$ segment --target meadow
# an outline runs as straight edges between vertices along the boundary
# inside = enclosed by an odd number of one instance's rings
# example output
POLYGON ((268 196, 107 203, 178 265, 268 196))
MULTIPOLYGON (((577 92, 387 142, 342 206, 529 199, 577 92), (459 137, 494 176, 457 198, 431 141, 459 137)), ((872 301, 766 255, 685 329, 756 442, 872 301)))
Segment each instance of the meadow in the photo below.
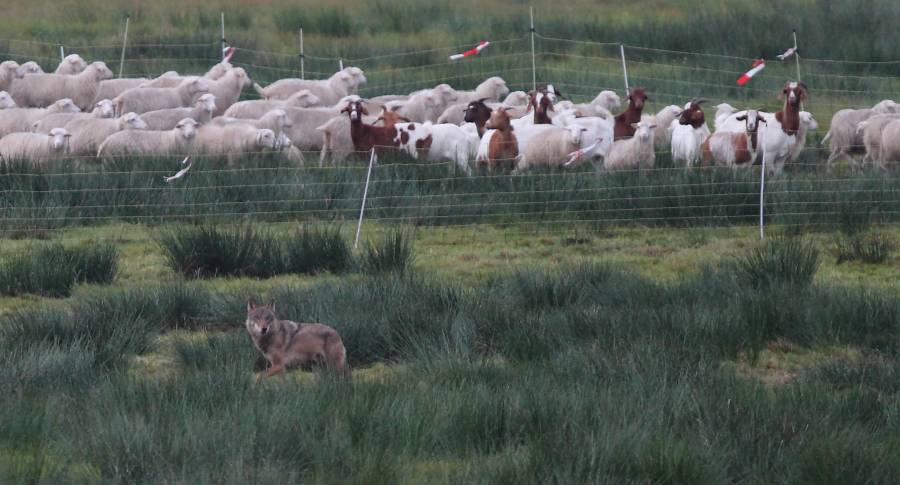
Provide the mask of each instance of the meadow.
MULTIPOLYGON (((0 166, 0 483, 592 483, 891 484, 900 476, 900 180, 896 170, 824 168, 821 141, 836 108, 867 105, 900 92, 898 3, 887 1, 698 2, 567 0, 536 8, 536 81, 550 81, 580 102, 604 88, 623 89, 617 42, 625 43, 631 81, 649 87, 651 110, 696 96, 742 105, 777 106, 775 95, 796 65, 775 62, 745 90, 734 88, 734 79, 760 53, 770 59, 791 45, 790 29, 800 32, 801 67, 821 129, 809 135, 807 148, 782 176, 765 181, 765 242, 758 238, 760 172, 675 167, 663 152, 652 170, 602 174, 587 166, 568 171, 540 170, 521 175, 477 171, 473 176, 388 155, 373 170, 359 248, 353 244, 367 168, 365 159, 320 168, 311 152, 302 168, 268 155, 250 156, 238 166, 200 158, 186 178, 166 184, 180 160, 135 158, 101 166, 74 159, 39 168, 15 162, 0 166), (243 328, 247 300, 274 301, 281 318, 330 324, 342 334, 353 370, 350 379, 299 372, 256 384, 256 375, 265 365, 243 328)), ((306 0, 109 2, 37 0, 8 2, 0 21, 0 57, 55 64, 59 43, 117 69, 123 17, 132 16, 125 75, 202 71, 218 59, 220 10, 226 13, 226 37, 238 50, 234 61, 262 83, 299 73, 297 27, 304 26, 307 76, 327 76, 340 59, 367 69, 366 95, 409 91, 446 81, 462 89, 498 73, 515 89, 529 89, 532 77, 526 2, 306 0), (450 64, 445 56, 484 37, 496 42, 481 58, 450 64)))

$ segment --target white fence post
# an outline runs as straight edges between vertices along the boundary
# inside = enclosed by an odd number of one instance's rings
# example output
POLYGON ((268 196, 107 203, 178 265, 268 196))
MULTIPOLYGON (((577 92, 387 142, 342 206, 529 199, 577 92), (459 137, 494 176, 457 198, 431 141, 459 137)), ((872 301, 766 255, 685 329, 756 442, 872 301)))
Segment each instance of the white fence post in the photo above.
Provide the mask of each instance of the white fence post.
POLYGON ((301 79, 305 79, 305 57, 304 48, 303 33, 303 29, 301 26, 299 29, 299 45, 300 71, 300 75, 301 79))
POLYGON ((623 71, 626 93, 630 90, 629 85, 628 78, 626 62, 625 58, 624 45, 620 43, 620 53, 623 71))
POLYGON ((224 61, 225 59, 226 40, 225 33, 225 25, 224 12, 221 12, 221 50, 220 54, 221 56, 221 60, 224 61))
POLYGON ((371 150, 370 158, 362 201, 354 243, 354 248, 358 248, 358 245, 366 202, 368 189, 373 165, 376 159, 374 146, 371 150))
POLYGON ((536 71, 535 48, 535 31, 533 11, 533 7, 529 7, 530 15, 530 26, 531 48, 532 71, 533 91, 536 91, 536 71))
POLYGON ((124 65, 125 55, 127 44, 129 26, 130 20, 130 16, 127 16, 126 19, 124 32, 123 39, 123 43, 120 60, 119 78, 123 78, 123 71, 124 65))
POLYGON ((760 241, 764 240, 764 194, 765 180, 766 166, 766 154, 764 142, 764 135, 760 140, 759 147, 762 151, 761 174, 761 179, 759 203, 759 231, 760 241))
POLYGON ((64 61, 65 57, 65 53, 64 46, 62 45, 59 46, 60 58, 60 62, 64 61))
POLYGON ((341 72, 344 68, 343 59, 341 58, 338 59, 339 63, 339 70, 341 70, 341 72))
POLYGON ((792 33, 793 33, 794 47, 795 51, 794 55, 796 64, 797 77, 797 81, 801 83, 800 67, 799 58, 799 54, 797 42, 797 34, 795 28, 792 33))

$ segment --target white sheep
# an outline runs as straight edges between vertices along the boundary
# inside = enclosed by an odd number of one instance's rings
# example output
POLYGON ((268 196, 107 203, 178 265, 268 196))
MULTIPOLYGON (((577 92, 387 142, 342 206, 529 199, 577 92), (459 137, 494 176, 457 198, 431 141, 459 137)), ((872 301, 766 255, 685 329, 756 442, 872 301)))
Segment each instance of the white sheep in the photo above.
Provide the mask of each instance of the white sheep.
POLYGON ((716 106, 716 111, 714 120, 715 126, 716 131, 721 127, 725 120, 737 111, 734 107, 727 103, 721 103, 716 106))
MULTIPOLYGON (((323 131, 317 129, 333 118, 337 117, 346 118, 346 116, 340 116, 340 108, 328 107, 316 107, 314 108, 288 108, 284 109, 291 121, 291 127, 285 130, 293 145, 302 151, 317 151, 323 149, 323 131)), ((349 123, 348 121, 346 136, 349 140, 349 123)))
POLYGON ((127 90, 137 88, 150 80, 146 78, 119 78, 115 79, 109 79, 101 81, 98 87, 95 97, 95 102, 104 99, 114 99, 127 90))
POLYGON ((63 128, 70 122, 76 119, 101 118, 110 118, 114 117, 114 107, 111 100, 105 99, 96 103, 94 109, 88 113, 81 112, 77 113, 58 113, 49 115, 45 117, 33 124, 32 131, 38 133, 50 133, 53 128, 63 128))
POLYGON ((827 161, 830 168, 836 160, 843 155, 848 157, 855 166, 858 162, 851 154, 855 149, 859 149, 865 145, 861 133, 857 131, 858 124, 874 115, 900 113, 900 105, 891 100, 883 100, 871 108, 861 109, 842 109, 833 114, 830 127, 822 141, 823 144, 830 139, 831 152, 827 161))
POLYGON ((197 98, 192 107, 172 108, 151 111, 141 114, 141 118, 147 124, 147 129, 157 131, 164 131, 173 129, 180 121, 186 118, 191 118, 199 124, 204 124, 209 122, 213 118, 213 114, 216 110, 217 103, 217 99, 214 94, 206 93, 197 98))
POLYGON ((385 109, 396 111, 400 115, 414 122, 421 122, 428 121, 435 122, 447 108, 449 104, 457 100, 457 95, 455 90, 447 84, 441 84, 432 89, 421 91, 413 95, 407 100, 402 102, 398 101, 386 103, 385 109))
MULTIPOLYGON (((574 104, 572 108, 576 109, 583 116, 599 116, 606 117, 614 111, 619 109, 621 105, 621 98, 613 91, 607 90, 603 90, 589 103, 574 104)), ((563 109, 563 106, 557 106, 558 109, 563 109)))
POLYGON ((325 80, 305 80, 292 78, 278 80, 264 88, 254 83, 255 90, 265 99, 285 99, 302 89, 308 89, 319 98, 323 105, 332 105, 345 96, 356 93, 358 87, 367 81, 363 71, 356 67, 347 67, 325 80))
POLYGON ((212 120, 212 124, 218 126, 224 126, 240 124, 248 125, 258 129, 269 129, 273 131, 276 137, 281 137, 284 131, 292 127, 293 122, 287 115, 286 111, 282 109, 275 109, 268 112, 258 119, 242 119, 226 117, 217 117, 212 120))
POLYGON ((705 116, 700 105, 706 100, 692 100, 686 104, 678 118, 672 121, 669 126, 672 161, 677 164, 683 164, 688 167, 694 166, 701 159, 701 145, 710 135, 710 131, 705 121, 705 116))
POLYGON ((11 95, 5 91, 0 91, 0 110, 16 108, 17 106, 11 95))
POLYGON ((49 115, 59 113, 76 113, 81 111, 71 100, 66 98, 57 101, 46 108, 16 108, 0 110, 0 137, 17 132, 31 132, 34 124, 49 115))
POLYGON ((469 160, 474 160, 479 142, 478 136, 454 124, 433 124, 429 122, 423 123, 399 123, 395 125, 397 134, 394 140, 399 146, 400 150, 407 152, 410 156, 418 160, 433 162, 452 162, 466 174, 471 174, 469 160))
POLYGON ((19 64, 14 61, 4 61, 0 63, 0 91, 6 91, 10 89, 14 79, 20 77, 19 64))
POLYGON ((884 164, 885 160, 882 154, 882 148, 884 140, 884 135, 883 131, 885 126, 894 120, 900 119, 900 114, 882 114, 873 116, 858 124, 857 130, 861 133, 866 150, 866 154, 862 162, 864 165, 868 160, 881 168, 885 168, 884 164))
POLYGON ((229 164, 233 164, 247 155, 275 149, 277 138, 274 132, 269 129, 261 129, 245 124, 229 124, 221 127, 212 123, 203 126, 198 129, 194 148, 195 153, 208 157, 224 157, 229 164))
POLYGON ((21 79, 14 83, 12 94, 17 103, 22 106, 43 107, 51 105, 56 101, 65 98, 71 99, 80 109, 85 110, 92 106, 99 86, 100 82, 113 77, 112 71, 102 62, 94 62, 89 65, 80 73, 73 75, 47 74, 27 74, 21 79))
POLYGON ((128 130, 146 130, 147 125, 137 113, 129 112, 118 118, 106 119, 98 119, 94 118, 74 120, 68 123, 65 128, 72 134, 70 142, 70 151, 73 155, 82 156, 94 156, 102 143, 111 135, 118 132, 128 130))
MULTIPOLYGON (((323 166, 326 159, 330 158, 332 164, 336 164, 357 153, 351 135, 351 125, 348 116, 338 113, 339 114, 330 118, 315 128, 316 132, 319 136, 318 145, 320 148, 319 167, 323 166)), ((362 118, 363 124, 377 124, 377 117, 367 115, 362 118)), ((294 139, 292 134, 291 138, 294 139)))
POLYGON ((797 159, 804 148, 806 143, 806 136, 809 131, 818 131, 819 125, 810 112, 804 111, 800 111, 800 124, 797 135, 797 139, 791 150, 789 160, 793 162, 797 159))
POLYGON ((287 160, 296 164, 302 168, 305 164, 305 158, 302 151, 301 151, 294 146, 286 134, 282 133, 281 135, 276 137, 275 150, 280 152, 287 160))
POLYGON ((237 102, 243 89, 252 85, 251 81, 244 68, 236 68, 230 69, 223 75, 215 80, 209 81, 208 86, 208 92, 215 95, 216 103, 216 110, 213 116, 220 116, 232 105, 237 102))
POLYGON ((186 76, 181 75, 176 71, 168 71, 153 79, 147 81, 140 85, 140 87, 153 88, 171 88, 177 86, 186 80, 190 80, 202 77, 209 81, 217 80, 229 71, 233 66, 229 63, 224 61, 215 65, 203 75, 199 76, 190 75, 186 76))
POLYGON ((191 106, 195 97, 209 91, 209 80, 199 78, 187 79, 174 88, 137 88, 126 91, 113 100, 116 105, 116 113, 134 112, 139 114, 156 110, 191 106))
POLYGON ((575 125, 564 128, 554 128, 543 131, 534 137, 532 141, 520 155, 516 168, 517 171, 522 171, 535 166, 543 165, 561 167, 569 158, 571 154, 581 148, 584 129, 575 125))
POLYGON ((895 119, 886 125, 882 131, 881 160, 882 168, 885 162, 900 162, 900 119, 895 119))
POLYGON ((496 75, 487 79, 478 85, 474 91, 456 91, 456 102, 461 103, 468 103, 479 99, 483 99, 496 102, 505 96, 510 93, 510 91, 505 81, 496 75))
MULTIPOLYGON (((529 98, 526 92, 520 91, 513 91, 508 94, 502 103, 487 103, 485 104, 493 110, 499 107, 510 108, 514 108, 507 111, 511 118, 518 118, 522 116, 526 113, 529 103, 529 98)), ((437 120, 438 124, 450 123, 451 124, 462 125, 464 122, 465 112, 469 103, 456 103, 447 107, 437 120)))
POLYGON ((34 164, 46 163, 51 158, 62 156, 67 153, 69 134, 64 128, 55 128, 48 134, 26 133, 14 133, 0 139, 0 159, 7 163, 14 160, 26 160, 34 164))
POLYGON ((191 153, 197 130, 197 123, 189 118, 180 120, 174 129, 167 131, 133 130, 120 131, 112 134, 99 146, 97 153, 97 157, 103 160, 109 160, 116 157, 127 156, 152 156, 185 155, 191 153))
POLYGON ((649 120, 642 120, 641 122, 632 124, 636 131, 632 138, 614 141, 610 152, 604 161, 603 168, 607 170, 648 169, 655 165, 654 136, 656 126, 649 120))
POLYGON ((578 110, 574 109, 562 111, 553 119, 553 125, 565 128, 574 126, 581 127, 584 131, 582 135, 581 149, 590 149, 589 151, 581 153, 577 161, 579 164, 587 160, 605 158, 612 148, 615 119, 610 113, 607 117, 598 116, 576 117, 578 110))
POLYGON ((54 73, 54 74, 67 75, 74 75, 83 71, 88 65, 86 61, 78 54, 70 54, 61 61, 54 73))
POLYGON ((654 115, 642 115, 642 121, 647 121, 655 126, 654 139, 654 144, 656 148, 662 150, 668 148, 671 142, 671 135, 669 128, 671 124, 682 112, 682 108, 675 105, 670 105, 663 108, 654 115))
POLYGON ((306 88, 295 93, 284 100, 250 100, 237 102, 230 107, 224 112, 224 116, 233 118, 256 119, 273 109, 298 108, 303 108, 316 106, 320 104, 320 100, 306 88))

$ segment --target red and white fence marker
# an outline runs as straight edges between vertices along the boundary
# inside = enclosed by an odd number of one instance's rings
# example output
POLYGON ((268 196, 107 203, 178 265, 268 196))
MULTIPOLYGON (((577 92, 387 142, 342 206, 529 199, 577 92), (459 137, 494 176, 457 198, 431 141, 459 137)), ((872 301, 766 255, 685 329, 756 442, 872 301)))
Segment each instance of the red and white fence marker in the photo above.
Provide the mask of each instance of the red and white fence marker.
POLYGON ((736 81, 739 86, 743 86, 753 77, 765 68, 765 59, 756 59, 753 63, 751 69, 740 76, 736 81))
POLYGON ((455 54, 450 56, 450 60, 456 60, 475 55, 479 54, 483 49, 490 45, 490 41, 481 41, 477 46, 471 49, 459 54, 455 54))
POLYGON ((782 54, 775 56, 780 60, 785 60, 796 54, 797 50, 797 47, 793 47, 791 48, 790 48, 782 54))
POLYGON ((230 61, 233 56, 235 52, 235 48, 232 46, 228 46, 223 49, 223 62, 230 62, 230 61))

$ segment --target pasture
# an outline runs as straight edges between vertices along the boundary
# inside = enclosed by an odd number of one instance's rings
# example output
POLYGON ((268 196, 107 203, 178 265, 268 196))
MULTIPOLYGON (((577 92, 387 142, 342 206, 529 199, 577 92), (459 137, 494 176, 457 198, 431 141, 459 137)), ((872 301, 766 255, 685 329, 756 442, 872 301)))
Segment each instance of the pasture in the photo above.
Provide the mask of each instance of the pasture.
MULTIPOLYGON (((37 61, 50 73, 59 60, 59 46, 131 77, 203 72, 220 60, 220 11, 225 13, 226 41, 237 48, 232 62, 261 84, 299 75, 298 27, 304 28, 306 78, 328 78, 342 63, 366 69, 362 97, 411 92, 445 82, 469 90, 489 76, 502 75, 512 91, 548 81, 576 102, 589 102, 603 88, 624 93, 621 53, 626 57, 630 85, 647 88, 647 113, 704 96, 708 124, 719 102, 777 111, 784 81, 796 78, 796 63, 774 61, 799 32, 800 70, 811 96, 804 106, 818 122, 797 159, 763 182, 760 167, 682 166, 659 148, 652 168, 610 172, 591 166, 538 168, 519 173, 475 167, 470 175, 452 163, 424 163, 396 154, 381 155, 371 171, 367 154, 321 165, 318 151, 305 151, 303 165, 271 151, 248 153, 236 162, 198 154, 183 177, 169 181, 183 156, 132 156, 96 163, 93 157, 63 157, 44 164, 8 159, 0 167, 0 483, 678 483, 891 484, 900 476, 900 182, 897 163, 856 168, 843 159, 827 168, 828 145, 822 143, 834 111, 900 98, 900 45, 895 2, 758 1, 678 2, 647 0, 602 3, 569 0, 535 8, 534 68, 527 4, 493 1, 262 1, 56 2, 11 2, 0 21, 0 60, 37 61), (298 372, 256 383, 265 362, 243 328, 248 298, 273 302, 280 318, 329 324, 341 334, 352 370, 351 378, 298 372), (770 63, 745 89, 733 82, 761 53, 770 63), (455 62, 446 59, 481 40, 493 42, 481 55, 455 62), (130 14, 129 48, 120 67, 122 20, 130 14), (363 203, 359 245, 353 244, 363 203)), ((240 99, 259 96, 249 87, 240 99)))

